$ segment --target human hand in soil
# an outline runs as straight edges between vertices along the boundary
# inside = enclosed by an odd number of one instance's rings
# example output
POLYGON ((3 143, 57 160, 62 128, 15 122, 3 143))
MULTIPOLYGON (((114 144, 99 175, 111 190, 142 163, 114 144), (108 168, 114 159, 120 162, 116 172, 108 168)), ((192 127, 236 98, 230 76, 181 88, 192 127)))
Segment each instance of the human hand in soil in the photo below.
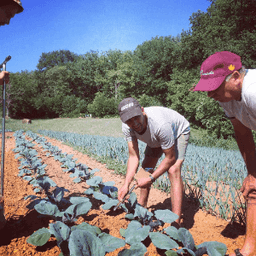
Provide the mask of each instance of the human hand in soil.
POLYGON ((0 74, 0 85, 3 85, 4 81, 5 78, 5 82, 8 83, 9 83, 9 72, 5 71, 2 71, 0 74))
POLYGON ((118 191, 118 200, 121 201, 123 201, 121 200, 125 197, 129 190, 129 187, 125 185, 118 191))
POLYGON ((250 192, 250 198, 255 198, 256 200, 256 178, 250 174, 244 179, 243 184, 240 190, 242 192, 245 199, 248 199, 248 196, 250 192))

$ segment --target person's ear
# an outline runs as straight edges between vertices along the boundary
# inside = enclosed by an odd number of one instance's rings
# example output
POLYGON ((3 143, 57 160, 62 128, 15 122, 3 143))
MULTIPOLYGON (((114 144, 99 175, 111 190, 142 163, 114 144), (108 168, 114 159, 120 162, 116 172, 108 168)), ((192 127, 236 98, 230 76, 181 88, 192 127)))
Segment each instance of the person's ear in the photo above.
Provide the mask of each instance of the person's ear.
POLYGON ((232 78, 236 80, 239 78, 240 78, 241 74, 237 71, 235 71, 234 73, 233 71, 232 78))

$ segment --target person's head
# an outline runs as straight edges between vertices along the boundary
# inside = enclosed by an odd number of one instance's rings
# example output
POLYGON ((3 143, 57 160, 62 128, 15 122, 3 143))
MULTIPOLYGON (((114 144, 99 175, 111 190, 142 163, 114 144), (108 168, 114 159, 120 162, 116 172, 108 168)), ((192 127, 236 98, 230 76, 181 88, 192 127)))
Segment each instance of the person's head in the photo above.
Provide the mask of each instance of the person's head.
POLYGON ((127 125, 138 133, 142 133, 144 132, 147 125, 146 119, 146 115, 143 108, 135 98, 130 97, 122 100, 119 104, 118 109, 120 117, 122 122, 127 124, 127 125))
POLYGON ((242 65, 241 60, 239 56, 231 52, 225 51, 217 52, 209 57, 203 62, 201 66, 200 73, 201 78, 197 85, 195 86, 194 91, 207 91, 209 97, 213 98, 218 101, 223 102, 227 102, 233 100, 240 100, 241 96, 241 91, 244 72, 245 71, 242 65))
POLYGON ((1 0, 0 5, 0 26, 2 25, 9 24, 11 18, 15 16, 14 15, 23 11, 23 8, 20 1, 18 0, 1 0))

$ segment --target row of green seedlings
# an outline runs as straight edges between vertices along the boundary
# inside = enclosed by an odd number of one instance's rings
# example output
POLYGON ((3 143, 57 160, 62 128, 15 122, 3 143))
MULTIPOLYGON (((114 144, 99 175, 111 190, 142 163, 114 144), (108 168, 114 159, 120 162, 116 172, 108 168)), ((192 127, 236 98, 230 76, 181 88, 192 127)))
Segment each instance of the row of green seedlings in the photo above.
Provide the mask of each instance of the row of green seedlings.
POLYGON ((27 242, 36 246, 41 246, 47 243, 47 242, 51 236, 55 236, 57 243, 61 250, 61 255, 72 255, 76 256, 91 255, 105 255, 106 252, 110 252, 124 246, 125 242, 121 239, 112 236, 106 233, 104 233, 98 228, 85 223, 79 225, 75 225, 75 222, 79 216, 84 216, 88 213, 92 206, 89 198, 85 197, 76 197, 64 198, 64 193, 68 191, 64 188, 57 187, 55 183, 45 175, 44 168, 47 166, 42 164, 40 160, 36 156, 36 150, 33 149, 34 144, 26 140, 23 131, 17 131, 14 135, 16 139, 16 147, 13 151, 17 153, 15 157, 20 161, 20 171, 19 176, 28 181, 32 185, 38 187, 34 192, 44 191, 47 197, 43 197, 32 195, 28 196, 24 199, 31 199, 31 203, 27 206, 30 210, 34 209, 39 213, 45 216, 51 217, 56 222, 49 224, 49 228, 42 228, 33 233, 27 240, 27 242))
POLYGON ((52 187, 53 187, 57 186, 55 182, 45 175, 46 174, 45 169, 46 165, 42 163, 42 160, 37 157, 37 152, 34 148, 33 150, 34 145, 33 143, 25 139, 25 136, 23 135, 23 131, 16 131, 14 134, 16 145, 16 147, 13 151, 16 153, 15 158, 19 160, 20 163, 18 176, 21 177, 34 187, 34 192, 37 193, 43 192, 42 191, 41 185, 39 184, 48 182, 52 187))
MULTIPOLYGON (((196 158, 192 159, 188 156, 186 163, 183 167, 183 179, 185 183, 185 187, 188 192, 187 194, 191 197, 192 196, 197 199, 201 208, 212 214, 220 217, 226 220, 231 220, 231 222, 237 222, 242 225, 245 225, 246 215, 246 203, 239 189, 240 189, 242 183, 247 174, 246 168, 239 152, 232 152, 219 149, 219 156, 214 155, 215 149, 209 149, 209 156, 205 156, 204 151, 206 147, 197 149, 199 154, 196 158), (232 155, 237 160, 233 161, 232 155), (199 156, 203 155, 204 160, 199 156)), ((191 151, 189 155, 193 154, 191 151)))
MULTIPOLYGON (((183 165, 182 173, 186 194, 186 196, 196 202, 200 208, 218 217, 245 225, 246 205, 239 190, 239 188, 246 172, 245 167, 238 152, 225 151, 221 149, 200 147, 189 144, 188 147, 186 159, 183 165), (224 157, 219 158, 223 153, 224 157), (213 188, 210 186, 214 183, 213 188), (216 156, 217 151, 219 155, 216 156), (236 161, 233 160, 235 156, 236 161)), ((103 159, 109 158, 118 161, 118 167, 111 167, 118 170, 126 164, 128 152, 126 142, 121 138, 87 135, 64 132, 59 132, 39 130, 40 134, 55 138, 87 152, 89 151, 103 159)), ((169 193, 171 185, 167 175, 161 175, 154 184, 155 187, 169 193)), ((144 146, 139 142, 140 152, 144 152, 144 146)))
MULTIPOLYGON (((185 195, 188 200, 192 201, 202 209, 212 215, 217 216, 225 220, 229 220, 231 224, 235 222, 243 226, 247 225, 246 224, 246 203, 242 196, 242 193, 236 188, 219 181, 213 182, 209 182, 206 176, 202 177, 199 176, 191 178, 191 174, 188 169, 188 171, 183 179, 184 185, 185 195)), ((171 184, 167 175, 163 175, 154 182, 154 187, 169 193, 171 184)))
MULTIPOLYGON (((144 255, 147 250, 143 242, 149 237, 154 245, 159 249, 164 250, 166 255, 201 255, 205 254, 212 255, 225 255, 226 251, 226 247, 224 244, 216 242, 207 242, 197 246, 195 244, 192 236, 190 232, 184 228, 177 229, 171 226, 162 230, 162 226, 166 223, 172 223, 179 217, 169 210, 158 210, 152 213, 138 204, 136 194, 132 193, 128 201, 120 206, 122 210, 123 210, 127 213, 125 217, 131 221, 127 228, 128 229, 120 229, 120 234, 125 238, 124 242, 130 245, 130 249, 124 249, 117 255, 144 255)), ((102 209, 112 211, 119 201, 117 199, 117 188, 113 186, 114 182, 103 183, 101 176, 95 176, 85 182, 91 187, 85 191, 85 195, 92 196, 103 203, 102 209)), ((47 207, 44 203, 44 209, 48 208, 47 212, 40 210, 41 213, 48 216, 51 211, 55 208, 55 205, 47 203, 47 207)), ((65 235, 59 238, 62 243, 68 240, 65 235)), ((45 230, 46 235, 46 243, 49 238, 49 231, 45 230)), ((88 228, 88 224, 84 223, 82 225, 88 228)), ((105 255, 99 252, 95 255, 105 255)), ((65 225, 64 230, 69 230, 65 225)), ((122 243, 118 240, 116 241, 122 243)))
MULTIPOLYGON (((210 152, 211 158, 205 156, 205 148, 198 147, 194 145, 189 145, 186 160, 184 164, 182 173, 185 189, 185 196, 194 201, 201 208, 214 215, 233 222, 237 222, 245 226, 246 212, 246 205, 238 189, 239 183, 242 177, 238 178, 236 173, 242 173, 234 171, 234 166, 230 161, 230 156, 228 151, 223 153, 220 149, 220 155, 225 153, 229 163, 223 170, 223 166, 226 160, 224 159, 220 162, 215 155, 217 149, 207 148, 210 152), (204 156, 204 160, 200 157, 195 157, 193 155, 204 156), (235 180, 237 184, 233 184, 235 180)), ((120 138, 104 137, 100 136, 84 135, 72 133, 40 130, 40 134, 49 136, 65 142, 77 147, 91 151, 95 154, 99 155, 100 161, 105 161, 107 157, 115 160, 115 162, 119 161, 118 168, 114 167, 111 168, 118 169, 126 163, 123 155, 127 155, 125 141, 120 138)), ((167 175, 164 174, 155 181, 154 187, 168 193, 171 185, 167 175)), ((240 160, 239 165, 235 164, 236 168, 244 168, 240 160)), ((143 152, 143 145, 139 144, 140 152, 143 152)))
MULTIPOLYGON (((209 212, 216 215, 219 213, 222 218, 226 219, 232 215, 231 221, 237 221, 241 223, 245 224, 245 214, 246 210, 245 205, 242 201, 239 194, 236 189, 232 188, 227 189, 223 186, 220 190, 222 184, 218 184, 218 179, 215 188, 211 188, 210 186, 204 186, 208 178, 204 175, 204 179, 199 177, 194 185, 190 184, 187 179, 184 179, 185 183, 185 188, 187 188, 188 192, 187 196, 190 198, 196 198, 200 206, 209 212), (230 196, 232 197, 232 204, 228 204, 230 196), (220 191, 220 196, 221 197, 217 198, 218 191, 220 191), (239 203, 237 202, 236 198, 239 198, 239 203), (206 181, 204 182, 201 181, 206 179, 206 181), (224 197, 226 200, 222 201, 224 197)), ((72 158, 74 156, 63 153, 57 147, 50 144, 45 138, 31 132, 25 133, 38 143, 41 143, 44 150, 50 152, 45 155, 49 156, 53 156, 55 160, 61 161, 64 172, 71 172, 70 176, 71 178, 75 177, 74 182, 76 183, 81 182, 81 179, 88 179, 94 172, 98 171, 97 169, 91 170, 89 173, 87 165, 78 164, 72 158)), ((154 185, 162 190, 166 190, 170 187, 170 183, 168 177, 167 179, 164 175, 156 181, 154 185)))
POLYGON ((26 134, 31 140, 35 142, 41 147, 42 147, 45 153, 46 151, 45 156, 54 158, 54 160, 58 161, 62 164, 61 166, 63 171, 67 173, 70 173, 70 178, 74 178, 73 181, 75 183, 80 183, 78 182, 89 180, 95 173, 99 171, 99 169, 95 169, 91 170, 90 169, 86 164, 78 163, 77 164, 77 159, 73 159, 73 156, 63 152, 58 147, 53 145, 49 142, 43 137, 30 131, 27 131, 26 134))

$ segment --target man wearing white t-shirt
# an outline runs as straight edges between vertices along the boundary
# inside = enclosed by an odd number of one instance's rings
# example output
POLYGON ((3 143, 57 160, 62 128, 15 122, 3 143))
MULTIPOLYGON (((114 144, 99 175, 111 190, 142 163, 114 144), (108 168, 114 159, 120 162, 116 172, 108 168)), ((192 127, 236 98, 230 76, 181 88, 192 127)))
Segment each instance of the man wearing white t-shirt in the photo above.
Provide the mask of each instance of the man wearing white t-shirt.
POLYGON ((216 100, 223 108, 227 117, 229 118, 233 126, 237 143, 246 165, 248 171, 248 175, 243 182, 241 190, 247 202, 247 217, 246 221, 247 225, 245 241, 241 250, 237 249, 234 254, 229 255, 232 256, 256 256, 256 165, 255 144, 253 139, 252 130, 256 130, 256 69, 251 69, 247 70, 243 67, 239 56, 231 52, 225 51, 221 52, 217 52, 206 59, 201 66, 200 72, 201 78, 199 82, 194 89, 194 91, 208 91, 208 96, 216 100))
POLYGON ((160 176, 167 171, 171 184, 172 211, 179 216, 177 223, 180 224, 183 194, 183 185, 181 175, 181 168, 184 160, 190 132, 190 127, 189 123, 184 117, 174 110, 163 107, 149 107, 143 108, 135 98, 126 98, 120 102, 118 108, 119 114, 122 121, 122 130, 128 144, 129 156, 127 164, 127 170, 125 182, 123 186, 118 193, 118 199, 121 201, 128 192, 129 186, 133 180, 139 166, 139 153, 138 140, 144 141, 147 145, 145 152, 145 157, 142 164, 142 169, 151 169, 150 176, 138 178, 136 187, 140 187, 140 197, 138 201, 143 207, 146 207, 151 184, 160 176), (156 165, 163 152, 165 156, 163 160, 155 170, 156 165))

